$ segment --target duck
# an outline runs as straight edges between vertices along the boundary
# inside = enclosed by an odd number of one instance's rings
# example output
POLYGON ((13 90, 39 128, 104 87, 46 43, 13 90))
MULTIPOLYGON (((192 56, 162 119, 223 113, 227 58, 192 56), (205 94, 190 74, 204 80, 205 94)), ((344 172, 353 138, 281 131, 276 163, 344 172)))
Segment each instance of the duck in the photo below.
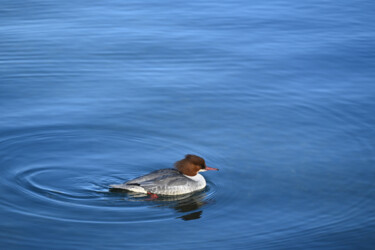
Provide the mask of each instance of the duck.
POLYGON ((110 190, 123 190, 150 195, 154 199, 161 195, 164 196, 168 196, 183 195, 191 193, 204 189, 206 186, 206 179, 199 173, 211 170, 219 171, 219 168, 208 167, 202 157, 191 154, 187 154, 184 159, 182 159, 174 163, 174 168, 168 168, 156 170, 145 175, 133 179, 121 184, 114 184, 110 185, 110 190))

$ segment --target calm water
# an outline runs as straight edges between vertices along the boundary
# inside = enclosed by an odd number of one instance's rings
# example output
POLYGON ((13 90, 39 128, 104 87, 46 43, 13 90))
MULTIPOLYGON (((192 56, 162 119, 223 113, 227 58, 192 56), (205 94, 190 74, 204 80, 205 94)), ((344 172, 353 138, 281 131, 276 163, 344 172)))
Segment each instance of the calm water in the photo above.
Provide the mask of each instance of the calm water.
POLYGON ((0 249, 148 249, 152 247, 158 249, 293 249, 298 248, 373 249, 375 242, 375 48, 374 1, 143 1, 38 1, 1 1, 0 18, 0 249), (205 158, 209 166, 220 168, 221 172, 205 173, 208 183, 206 190, 191 196, 152 201, 126 193, 112 193, 108 191, 108 184, 121 182, 156 169, 168 167, 188 153, 197 154, 205 158))

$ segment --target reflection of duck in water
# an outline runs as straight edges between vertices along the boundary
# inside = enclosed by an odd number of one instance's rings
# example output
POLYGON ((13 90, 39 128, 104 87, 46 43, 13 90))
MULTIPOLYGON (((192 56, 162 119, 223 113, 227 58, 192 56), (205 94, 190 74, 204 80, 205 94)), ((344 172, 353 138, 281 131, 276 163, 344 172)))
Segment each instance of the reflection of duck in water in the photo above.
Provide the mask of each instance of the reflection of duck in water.
POLYGON ((121 184, 115 184, 110 186, 112 190, 120 189, 138 193, 149 194, 153 200, 160 197, 157 195, 170 196, 188 194, 202 189, 206 187, 206 182, 203 176, 198 173, 209 170, 218 170, 217 168, 213 168, 206 166, 204 159, 195 155, 186 155, 185 158, 175 163, 175 169, 170 168, 168 169, 161 169, 121 184))
POLYGON ((112 191, 121 192, 126 192, 129 200, 138 201, 145 201, 152 202, 153 207, 160 208, 164 207, 173 209, 183 215, 178 217, 184 220, 190 220, 199 219, 203 213, 202 210, 199 210, 201 207, 209 203, 213 202, 213 200, 206 200, 206 192, 202 191, 191 194, 180 195, 174 196, 161 196, 156 199, 149 199, 146 194, 137 193, 128 191, 123 189, 115 189, 112 191))
POLYGON ((208 203, 208 202, 204 200, 206 196, 205 192, 197 192, 192 195, 190 194, 186 195, 174 196, 162 196, 158 199, 154 201, 158 207, 167 207, 175 209, 179 213, 185 214, 177 218, 185 220, 190 220, 199 219, 202 214, 202 210, 196 211, 204 205, 208 203))

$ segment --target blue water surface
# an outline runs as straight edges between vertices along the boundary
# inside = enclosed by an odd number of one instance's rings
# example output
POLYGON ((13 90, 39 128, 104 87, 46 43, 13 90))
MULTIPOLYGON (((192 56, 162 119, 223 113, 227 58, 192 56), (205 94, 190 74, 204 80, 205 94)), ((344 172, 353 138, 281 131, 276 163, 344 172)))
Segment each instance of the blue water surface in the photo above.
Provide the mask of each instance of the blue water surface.
POLYGON ((373 249, 375 242, 375 27, 374 2, 369 0, 349 1, 243 1, 119 1, 54 1, 42 0, 26 1, 0 1, 0 249, 7 249, 317 249, 373 249), (203 156, 209 166, 219 168, 220 172, 204 173, 209 186, 203 191, 190 196, 152 200, 132 194, 109 192, 108 185, 119 183, 156 169, 169 167, 189 153, 203 156))

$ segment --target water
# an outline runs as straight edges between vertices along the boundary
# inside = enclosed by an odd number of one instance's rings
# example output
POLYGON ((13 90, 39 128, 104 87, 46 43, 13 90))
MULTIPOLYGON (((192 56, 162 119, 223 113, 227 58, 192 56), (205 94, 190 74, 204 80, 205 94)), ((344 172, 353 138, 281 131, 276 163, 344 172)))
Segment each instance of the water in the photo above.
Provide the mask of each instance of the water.
POLYGON ((84 1, 73 2, 41 1, 2 1, 0 13, 0 226, 0 249, 123 249, 127 247, 146 249, 153 247, 160 249, 293 249, 297 248, 372 249, 375 243, 375 128, 375 70, 375 29, 374 3, 370 1, 193 1, 84 1), (205 158, 209 166, 220 168, 220 172, 204 173, 209 186, 203 191, 187 197, 153 200, 125 193, 112 193, 107 190, 109 184, 122 182, 156 169, 168 167, 188 153, 196 154, 205 158))

